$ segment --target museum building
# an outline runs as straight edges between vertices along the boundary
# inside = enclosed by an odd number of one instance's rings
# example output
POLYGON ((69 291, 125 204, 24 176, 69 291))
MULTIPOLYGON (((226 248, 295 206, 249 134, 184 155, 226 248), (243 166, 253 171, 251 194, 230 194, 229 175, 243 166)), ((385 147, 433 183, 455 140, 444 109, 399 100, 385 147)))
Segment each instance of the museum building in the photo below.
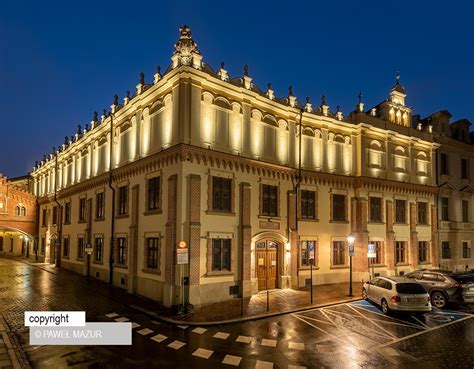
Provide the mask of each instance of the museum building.
POLYGON ((246 65, 242 76, 230 77, 223 63, 217 70, 206 64, 188 26, 182 26, 171 59, 171 65, 162 73, 158 67, 152 81, 146 81, 143 72, 133 94, 127 93, 121 102, 116 94, 110 110, 95 118, 36 165, 32 173, 34 191, 39 203, 39 255, 47 262, 55 262, 62 267, 109 282, 135 293, 157 300, 168 306, 180 303, 183 289, 188 302, 197 305, 251 295, 266 289, 300 288, 307 285, 312 269, 314 285, 349 281, 349 262, 352 257, 354 281, 367 280, 372 272, 387 275, 403 274, 416 268, 439 266, 435 156, 439 144, 433 140, 432 124, 412 125, 412 109, 405 104, 406 93, 398 78, 385 101, 367 110, 360 95, 354 110, 346 115, 338 108, 331 110, 323 96, 318 106, 298 100, 290 86, 287 96, 278 97, 270 84, 265 91, 254 82, 246 65), (189 264, 178 264, 176 249, 183 240, 189 251, 189 264), (354 237, 354 256, 349 255, 348 235, 354 237), (375 257, 367 258, 368 244, 374 245, 375 257))

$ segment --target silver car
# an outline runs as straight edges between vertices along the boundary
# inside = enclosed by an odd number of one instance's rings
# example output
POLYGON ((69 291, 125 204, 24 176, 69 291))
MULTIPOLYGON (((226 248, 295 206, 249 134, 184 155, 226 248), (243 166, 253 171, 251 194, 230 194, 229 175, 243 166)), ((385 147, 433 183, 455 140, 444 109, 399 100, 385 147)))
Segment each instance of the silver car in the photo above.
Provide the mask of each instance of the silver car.
POLYGON ((432 310, 429 294, 422 285, 404 277, 377 277, 363 284, 362 295, 364 299, 373 301, 375 303, 380 305, 384 314, 388 314, 391 310, 396 311, 428 312, 432 310))

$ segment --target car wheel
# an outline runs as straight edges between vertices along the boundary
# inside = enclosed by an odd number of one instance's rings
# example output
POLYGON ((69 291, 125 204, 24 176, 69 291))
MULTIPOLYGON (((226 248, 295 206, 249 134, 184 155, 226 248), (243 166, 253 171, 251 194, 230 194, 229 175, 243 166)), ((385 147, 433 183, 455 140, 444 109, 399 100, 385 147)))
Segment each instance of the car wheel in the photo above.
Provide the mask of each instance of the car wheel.
POLYGON ((431 296, 431 301, 432 305, 436 307, 441 309, 445 307, 446 305, 446 299, 443 293, 439 292, 434 292, 431 296))
POLYGON ((389 311, 389 307, 387 301, 384 299, 382 299, 381 304, 382 312, 387 315, 388 315, 390 310, 389 311))
POLYGON ((364 300, 368 300, 367 290, 366 292, 365 288, 363 288, 362 291, 362 297, 364 300))

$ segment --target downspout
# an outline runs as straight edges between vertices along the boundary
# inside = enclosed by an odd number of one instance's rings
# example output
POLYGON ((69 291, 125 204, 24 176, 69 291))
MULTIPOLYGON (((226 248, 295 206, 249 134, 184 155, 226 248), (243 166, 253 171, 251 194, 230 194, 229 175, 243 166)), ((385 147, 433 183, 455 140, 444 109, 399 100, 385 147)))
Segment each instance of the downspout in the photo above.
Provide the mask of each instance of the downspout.
POLYGON ((435 151, 435 175, 436 193, 435 198, 436 204, 435 202, 436 208, 436 222, 437 226, 436 230, 437 234, 437 245, 434 245, 437 247, 438 251, 438 268, 442 267, 441 266, 440 262, 441 256, 440 242, 439 232, 440 226, 439 216, 440 212, 439 205, 439 158, 440 152, 439 154, 439 149, 438 147, 435 151))
POLYGON ((56 152, 55 159, 55 179, 54 184, 55 182, 54 195, 54 201, 58 207, 57 220, 56 218, 58 233, 58 240, 56 240, 57 249, 56 250, 56 267, 61 267, 61 261, 62 227, 62 207, 57 198, 57 193, 58 171, 58 155, 56 152))
POLYGON ((110 116, 110 133, 109 170, 109 187, 112 193, 112 203, 111 226, 110 246, 109 267, 109 283, 113 285, 113 276, 114 254, 114 244, 115 222, 115 189, 112 185, 113 179, 112 173, 113 165, 113 114, 111 111, 110 116))
POLYGON ((299 205, 298 207, 299 197, 299 192, 301 181, 301 172, 302 168, 301 164, 302 150, 302 119, 303 111, 302 107, 300 111, 299 128, 299 150, 298 167, 298 171, 296 188, 295 221, 295 229, 298 233, 298 211, 299 205))

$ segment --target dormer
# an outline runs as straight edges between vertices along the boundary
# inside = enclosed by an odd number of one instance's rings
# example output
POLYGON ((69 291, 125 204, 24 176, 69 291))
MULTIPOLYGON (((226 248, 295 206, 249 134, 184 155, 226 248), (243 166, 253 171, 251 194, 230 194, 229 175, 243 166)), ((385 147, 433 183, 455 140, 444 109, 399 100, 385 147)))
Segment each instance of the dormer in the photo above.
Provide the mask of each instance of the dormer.
POLYGON ((466 119, 461 119, 456 121, 451 124, 451 130, 452 138, 463 142, 469 144, 471 144, 471 139, 470 135, 469 128, 472 124, 466 119))
POLYGON ((405 105, 405 101, 406 95, 404 87, 400 84, 400 76, 398 73, 396 79, 396 84, 392 88, 389 94, 389 98, 374 108, 379 111, 379 113, 383 119, 387 120, 395 124, 410 127, 412 118, 412 109, 405 105))
POLYGON ((452 116, 450 112, 446 110, 442 110, 432 114, 426 119, 433 127, 433 131, 439 134, 444 136, 451 137, 451 131, 449 123, 452 116))

